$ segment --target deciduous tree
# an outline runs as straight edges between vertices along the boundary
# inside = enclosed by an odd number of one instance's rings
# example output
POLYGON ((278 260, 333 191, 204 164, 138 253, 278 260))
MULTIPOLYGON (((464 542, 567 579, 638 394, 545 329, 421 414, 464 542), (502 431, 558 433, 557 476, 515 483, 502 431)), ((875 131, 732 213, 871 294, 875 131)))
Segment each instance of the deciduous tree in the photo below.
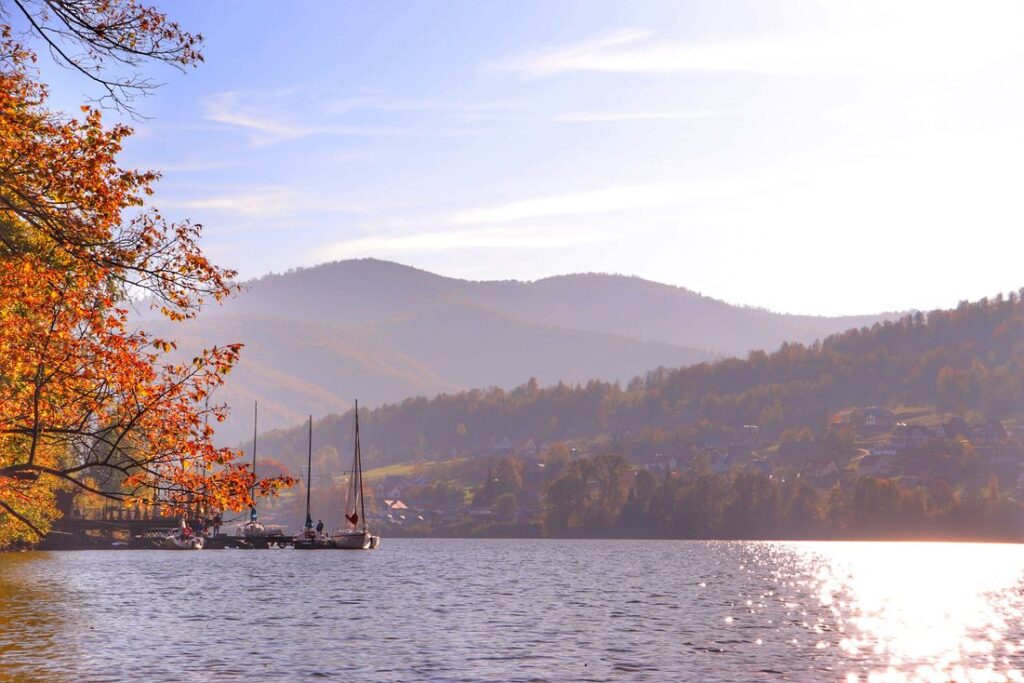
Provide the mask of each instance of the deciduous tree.
MULTIPOLYGON (((196 315, 205 302, 230 295, 232 272, 211 264, 199 248, 200 226, 168 221, 144 204, 157 173, 121 168, 116 159, 130 128, 104 125, 100 111, 83 106, 81 118, 66 117, 46 108, 47 93, 33 69, 34 54, 9 26, 0 24, 0 543, 42 535, 56 516, 55 492, 62 487, 75 487, 130 504, 160 502, 175 510, 199 505, 222 509, 248 506, 253 490, 267 494, 290 481, 282 477, 255 482, 252 471, 234 461, 237 453, 211 445, 212 424, 224 418, 224 405, 208 405, 211 394, 238 358, 240 343, 206 350, 187 362, 169 361, 174 342, 156 338, 130 324, 129 305, 144 294, 164 316, 176 321, 196 315)), ((111 60, 130 67, 149 57, 185 66, 199 59, 195 39, 155 11, 133 1, 11 0, 3 17, 17 9, 59 58, 100 81, 117 102, 145 88, 147 82, 107 76, 103 66, 111 60), (77 45, 81 50, 74 57, 59 46, 77 45)))

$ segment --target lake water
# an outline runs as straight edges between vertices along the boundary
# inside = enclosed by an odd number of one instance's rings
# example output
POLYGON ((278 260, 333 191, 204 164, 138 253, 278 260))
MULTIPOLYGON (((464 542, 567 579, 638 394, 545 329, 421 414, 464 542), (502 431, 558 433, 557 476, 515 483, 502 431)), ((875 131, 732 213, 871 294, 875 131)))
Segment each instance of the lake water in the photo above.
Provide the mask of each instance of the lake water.
POLYGON ((1024 546, 936 544, 619 541, 387 540, 379 551, 114 551, 0 554, 0 680, 135 681, 189 680, 492 681, 731 681, 758 680, 829 681, 1021 681, 1024 664, 1024 546))

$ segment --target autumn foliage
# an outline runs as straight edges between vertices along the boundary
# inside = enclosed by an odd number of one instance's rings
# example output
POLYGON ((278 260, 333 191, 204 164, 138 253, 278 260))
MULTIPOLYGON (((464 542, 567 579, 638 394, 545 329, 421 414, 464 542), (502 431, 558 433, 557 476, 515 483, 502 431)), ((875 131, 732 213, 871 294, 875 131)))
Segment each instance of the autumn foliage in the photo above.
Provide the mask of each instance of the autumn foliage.
MULTIPOLYGON (((235 461, 238 453, 212 446, 213 427, 226 413, 210 396, 239 357, 240 343, 211 348, 187 362, 170 362, 174 342, 155 338, 131 324, 130 307, 144 300, 173 321, 195 316, 204 304, 232 294, 231 273, 210 263, 199 247, 200 226, 168 221, 144 203, 158 174, 121 168, 116 159, 130 128, 118 125, 105 128, 100 111, 86 106, 77 119, 47 109, 47 93, 33 69, 34 55, 8 26, 0 26, 0 407, 0 544, 43 535, 56 516, 55 491, 71 486, 131 504, 159 504, 169 509, 239 509, 251 503, 250 491, 267 494, 290 482, 280 478, 254 482, 251 470, 235 461)), ((132 2, 74 3, 44 3, 38 20, 53 19, 54 8, 88 9, 87 18, 106 29, 98 40, 112 40, 114 26, 132 24, 135 38, 120 36, 127 46, 180 46, 169 58, 183 64, 197 59, 196 40, 148 9, 132 2)), ((104 48, 116 56, 117 44, 104 48)))

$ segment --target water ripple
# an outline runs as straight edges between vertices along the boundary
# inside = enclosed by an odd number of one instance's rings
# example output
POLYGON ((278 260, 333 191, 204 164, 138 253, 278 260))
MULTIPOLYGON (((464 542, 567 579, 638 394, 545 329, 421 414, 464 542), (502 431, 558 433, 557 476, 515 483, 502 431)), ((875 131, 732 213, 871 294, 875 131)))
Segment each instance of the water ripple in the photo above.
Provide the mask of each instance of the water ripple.
POLYGON ((161 551, 0 554, 0 681, 354 680, 402 683, 406 681, 508 681, 527 682, 668 680, 915 681, 1024 681, 1024 548, 1005 545, 425 540, 392 540, 375 553, 218 552, 176 553, 161 551))

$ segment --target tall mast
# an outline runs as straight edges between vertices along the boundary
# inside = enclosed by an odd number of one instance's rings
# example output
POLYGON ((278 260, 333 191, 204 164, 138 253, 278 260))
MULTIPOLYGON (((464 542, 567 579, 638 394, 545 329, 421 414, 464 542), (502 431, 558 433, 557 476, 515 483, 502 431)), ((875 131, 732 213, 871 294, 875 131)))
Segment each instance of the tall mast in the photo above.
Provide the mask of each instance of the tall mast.
POLYGON ((252 505, 250 513, 251 522, 256 520, 255 494, 256 484, 256 460, 257 440, 258 418, 258 401, 254 401, 254 419, 252 472, 254 477, 252 486, 250 492, 252 500, 252 505))
POLYGON ((254 422, 253 445, 253 472, 255 476, 256 460, 257 438, 258 416, 258 402, 254 401, 254 422))
POLYGON ((310 414, 309 419, 308 453, 307 462, 307 484, 306 507, 306 519, 305 523, 307 530, 313 527, 310 511, 311 477, 311 464, 312 442, 312 417, 310 414))
POLYGON ((362 520, 362 525, 364 530, 367 528, 365 510, 365 499, 363 493, 363 485, 361 461, 361 453, 359 435, 358 410, 358 398, 355 401, 355 464, 358 475, 358 490, 360 505, 360 513, 362 520))

